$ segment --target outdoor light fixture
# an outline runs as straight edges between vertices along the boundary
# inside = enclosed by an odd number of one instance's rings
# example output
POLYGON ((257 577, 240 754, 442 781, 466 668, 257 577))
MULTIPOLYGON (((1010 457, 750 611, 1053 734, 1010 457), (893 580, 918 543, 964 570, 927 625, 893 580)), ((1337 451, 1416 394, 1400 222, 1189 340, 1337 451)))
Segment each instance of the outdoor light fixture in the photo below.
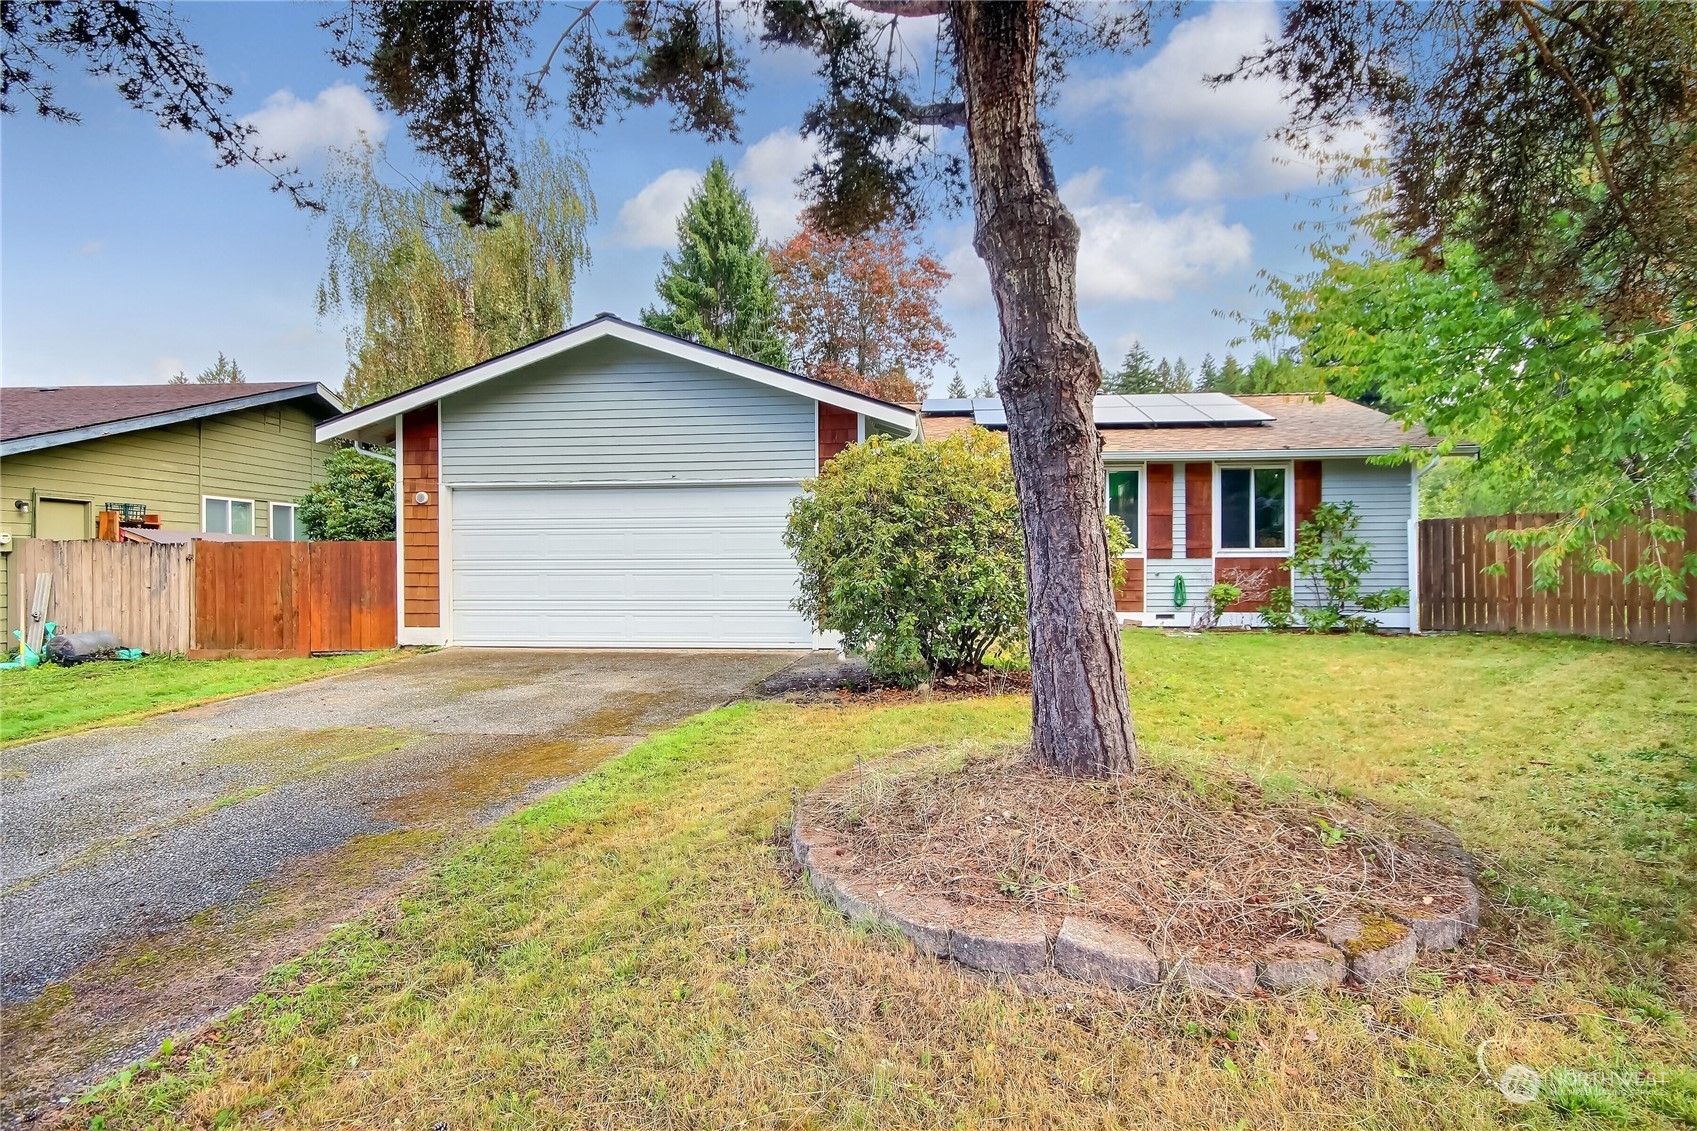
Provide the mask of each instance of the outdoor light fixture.
POLYGON ((22 513, 29 513, 31 509, 29 501, 22 499, 17 499, 14 504, 15 508, 22 513))
POLYGON ((414 497, 415 504, 423 505, 428 503, 430 497, 428 493, 424 491, 418 491, 414 497))

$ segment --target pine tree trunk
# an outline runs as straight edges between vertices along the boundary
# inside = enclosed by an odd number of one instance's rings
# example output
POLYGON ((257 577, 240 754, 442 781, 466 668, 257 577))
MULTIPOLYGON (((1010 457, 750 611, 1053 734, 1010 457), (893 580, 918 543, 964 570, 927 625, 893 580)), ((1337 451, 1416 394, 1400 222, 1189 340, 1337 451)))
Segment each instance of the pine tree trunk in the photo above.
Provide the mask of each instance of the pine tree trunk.
POLYGON ((1093 421, 1092 402, 1102 377, 1095 348, 1079 327, 1076 294, 1078 226, 1060 199, 1037 118, 1040 2, 1005 0, 998 3, 953 3, 948 12, 966 110, 966 137, 976 216, 974 247, 988 268, 999 317, 1001 350, 996 384, 1005 408, 1026 547, 1034 748, 1041 761, 1062 773, 1106 777, 1133 771, 1137 758, 1110 577, 1104 522, 1105 490, 1100 438, 1093 421))

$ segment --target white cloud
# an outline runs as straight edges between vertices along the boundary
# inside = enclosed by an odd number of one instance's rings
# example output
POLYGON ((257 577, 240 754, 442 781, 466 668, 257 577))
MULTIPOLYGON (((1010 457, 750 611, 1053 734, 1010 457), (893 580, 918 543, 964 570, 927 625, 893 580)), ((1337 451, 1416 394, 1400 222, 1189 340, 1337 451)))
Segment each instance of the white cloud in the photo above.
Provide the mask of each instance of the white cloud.
POLYGON ((374 144, 381 141, 388 129, 388 122, 362 90, 350 84, 340 83, 324 89, 310 101, 300 99, 286 88, 267 97, 261 108, 242 120, 256 128, 258 144, 264 149, 281 153, 295 160, 305 159, 328 148, 348 146, 363 135, 374 144))
POLYGON ((104 242, 99 240, 90 240, 79 246, 76 250, 76 254, 83 256, 88 256, 97 254, 104 250, 105 246, 104 242))
POLYGON ((1272 3, 1215 3, 1202 14, 1177 24, 1159 51, 1146 62, 1116 77, 1082 85, 1072 100, 1081 108, 1115 105, 1146 144, 1158 148, 1198 138, 1217 139, 1263 134, 1283 123, 1288 112, 1275 79, 1250 79, 1210 87, 1207 77, 1233 71, 1242 57, 1258 51, 1278 29, 1277 11, 1272 3))
POLYGON ((1104 196, 1102 190, 1103 170, 1095 168, 1062 184, 1060 192, 1079 223, 1081 236, 1078 270, 1079 295, 1082 300, 1168 300, 1179 290, 1203 284, 1211 274, 1245 266, 1251 261, 1252 235, 1242 224, 1226 224, 1221 207, 1191 208, 1172 215, 1160 215, 1154 208, 1127 197, 1104 196))
MULTIPOLYGON (((764 239, 782 241, 798 230, 802 196, 794 181, 814 160, 818 150, 815 143, 786 128, 773 132, 747 148, 731 171, 737 184, 748 196, 764 239)), ((699 169, 676 168, 660 174, 620 207, 615 228, 615 240, 627 247, 669 248, 676 243, 676 220, 704 174, 699 169)))
POLYGON ((952 274, 942 294, 945 301, 963 306, 974 307, 988 304, 992 297, 987 269, 970 242, 970 229, 943 258, 944 265, 952 274))
POLYGON ((617 217, 616 238, 622 244, 633 247, 671 247, 677 240, 677 219, 691 194, 700 182, 702 174, 697 170, 678 168, 662 173, 621 206, 617 217))
POLYGON ((780 129, 761 139, 746 151, 733 172, 739 185, 748 193, 764 238, 774 241, 786 239, 798 229, 802 199, 795 179, 813 163, 818 153, 818 144, 790 129, 780 129))

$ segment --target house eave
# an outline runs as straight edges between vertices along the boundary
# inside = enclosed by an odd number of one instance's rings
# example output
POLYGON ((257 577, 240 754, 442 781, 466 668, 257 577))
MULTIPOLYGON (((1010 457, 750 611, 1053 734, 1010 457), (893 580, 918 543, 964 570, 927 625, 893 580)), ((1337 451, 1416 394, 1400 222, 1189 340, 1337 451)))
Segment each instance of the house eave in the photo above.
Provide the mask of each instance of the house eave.
POLYGON ((303 384, 284 389, 271 390, 247 396, 64 430, 0 441, 0 457, 23 454, 81 442, 142 431, 313 396, 319 396, 334 413, 345 412, 345 405, 323 384, 303 384))

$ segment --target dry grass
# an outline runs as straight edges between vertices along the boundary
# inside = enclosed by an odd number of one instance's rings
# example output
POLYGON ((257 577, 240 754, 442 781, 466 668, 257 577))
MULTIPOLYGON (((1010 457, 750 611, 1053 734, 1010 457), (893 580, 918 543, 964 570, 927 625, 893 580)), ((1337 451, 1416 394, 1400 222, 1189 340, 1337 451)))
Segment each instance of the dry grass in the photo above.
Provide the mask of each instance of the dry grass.
POLYGON ((1221 771, 1182 773, 1170 766, 1152 766, 1127 780, 1099 781, 1062 778, 1041 768, 1022 748, 900 758, 854 771, 809 800, 809 813, 844 836, 856 858, 855 873, 882 888, 939 896, 965 908, 1034 909, 1052 920, 1077 912, 1124 925, 1161 951, 1195 951, 1212 956, 1251 957, 1277 939, 1314 937, 1319 928, 1374 912, 1432 914, 1460 909, 1467 889, 1462 861, 1432 843, 1434 830, 1359 803, 1270 800, 1256 783, 1221 771))
POLYGON ((1142 737, 1155 763, 1186 770, 1232 762, 1274 795, 1305 796, 1304 779, 1449 822, 1488 866, 1485 943, 1376 990, 1235 1003, 994 980, 917 957, 903 941, 851 928, 798 885, 781 842, 795 797, 855 763, 916 746, 1019 742, 1030 707, 1019 697, 886 708, 739 704, 655 737, 444 862, 432 882, 385 914, 350 925, 309 956, 275 970, 267 990, 200 1045, 184 1045, 74 1110, 75 1123, 121 1127, 776 1127, 1548 1128, 1697 1126, 1692 916, 1697 865, 1697 664, 1690 655, 1539 640, 1311 640, 1289 637, 1162 638, 1127 639, 1142 737), (1565 1078, 1527 1107, 1511 1107, 1480 1073, 1481 1063, 1621 1075, 1565 1078))

